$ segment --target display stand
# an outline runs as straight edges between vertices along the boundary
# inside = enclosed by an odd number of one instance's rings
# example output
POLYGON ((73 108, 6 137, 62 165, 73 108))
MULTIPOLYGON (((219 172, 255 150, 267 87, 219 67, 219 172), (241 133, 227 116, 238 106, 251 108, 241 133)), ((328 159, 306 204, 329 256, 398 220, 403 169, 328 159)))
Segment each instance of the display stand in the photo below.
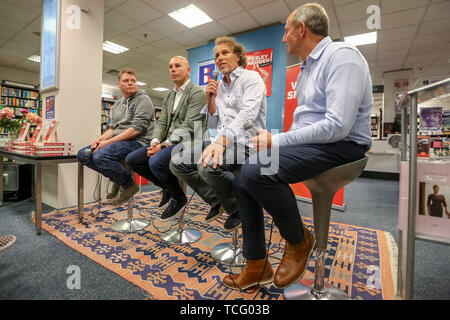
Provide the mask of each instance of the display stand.
MULTIPOLYGON (((420 240, 431 241, 445 244, 449 244, 448 239, 442 239, 427 235, 420 235, 416 233, 416 217, 417 167, 417 114, 418 104, 450 93, 450 78, 442 81, 407 92, 410 100, 410 108, 409 121, 410 125, 409 140, 409 150, 410 154, 409 159, 408 214, 408 220, 406 234, 404 230, 399 230, 399 255, 398 290, 397 295, 401 298, 409 300, 413 299, 414 271, 415 245, 415 240, 420 240), (406 239, 406 257, 403 256, 403 248, 406 239), (404 282, 403 279, 403 265, 406 266, 404 282)), ((401 121, 401 140, 402 144, 401 153, 401 161, 407 161, 407 102, 402 106, 401 121)))

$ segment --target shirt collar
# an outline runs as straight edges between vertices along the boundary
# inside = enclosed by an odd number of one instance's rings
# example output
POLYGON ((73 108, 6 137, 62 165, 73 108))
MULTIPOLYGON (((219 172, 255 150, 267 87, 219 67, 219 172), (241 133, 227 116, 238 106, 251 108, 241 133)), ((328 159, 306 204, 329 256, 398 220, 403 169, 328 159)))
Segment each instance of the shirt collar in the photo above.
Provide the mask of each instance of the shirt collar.
POLYGON ((177 92, 181 91, 185 91, 184 90, 190 81, 190 79, 188 79, 177 91, 176 86, 176 85, 173 87, 173 91, 177 93, 177 92))
POLYGON ((320 41, 309 55, 307 58, 308 61, 308 58, 315 60, 318 60, 326 48, 332 41, 330 37, 328 36, 327 36, 320 41))
POLYGON ((241 66, 240 66, 234 70, 230 75, 230 79, 233 80, 239 77, 243 72, 244 68, 241 66))

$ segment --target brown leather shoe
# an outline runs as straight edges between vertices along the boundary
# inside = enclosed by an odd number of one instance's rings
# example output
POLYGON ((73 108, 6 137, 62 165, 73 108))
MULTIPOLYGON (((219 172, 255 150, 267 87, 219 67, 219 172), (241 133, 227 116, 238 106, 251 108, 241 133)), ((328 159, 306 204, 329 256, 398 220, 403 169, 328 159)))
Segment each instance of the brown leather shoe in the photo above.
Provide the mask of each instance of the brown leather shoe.
POLYGON ((306 270, 308 264, 308 260, 314 248, 315 240, 312 234, 303 226, 304 234, 304 240, 299 244, 293 244, 286 241, 285 247, 281 263, 277 269, 275 274, 274 281, 275 286, 282 289, 290 286, 302 278, 306 270))
POLYGON ((236 290, 244 290, 255 286, 259 284, 262 285, 268 284, 273 282, 273 277, 274 273, 270 263, 267 258, 259 260, 247 260, 241 274, 237 275, 233 274, 226 275, 223 279, 223 284, 227 287, 236 290))

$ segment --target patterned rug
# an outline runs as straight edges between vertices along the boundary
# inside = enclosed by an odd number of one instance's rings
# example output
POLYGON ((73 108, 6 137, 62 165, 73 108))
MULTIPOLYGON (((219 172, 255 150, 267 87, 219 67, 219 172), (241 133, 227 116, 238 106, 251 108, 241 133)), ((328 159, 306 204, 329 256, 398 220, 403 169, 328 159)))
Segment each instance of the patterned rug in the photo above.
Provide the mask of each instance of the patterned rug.
MULTIPOLYGON (((242 292, 229 289, 223 285, 221 280, 228 272, 240 272, 240 268, 230 268, 216 262, 210 255, 211 248, 220 243, 231 241, 231 234, 221 231, 227 214, 210 224, 203 221, 210 207, 195 195, 189 204, 185 217, 186 227, 199 229, 203 235, 199 241, 189 245, 175 245, 163 243, 159 234, 171 228, 177 228, 176 221, 170 221, 163 224, 159 219, 163 209, 156 208, 161 198, 160 191, 138 194, 135 198, 139 210, 135 218, 145 217, 150 221, 150 225, 141 231, 133 233, 121 233, 112 231, 109 226, 116 221, 126 219, 127 215, 126 205, 119 207, 104 205, 99 208, 95 203, 85 205, 84 220, 82 224, 77 223, 77 207, 48 213, 43 216, 43 229, 50 233, 67 245, 143 289, 154 299, 173 300, 211 299, 216 300, 249 299, 266 300, 283 299, 282 290, 278 289, 272 284, 242 292)), ((331 223, 326 262, 326 281, 344 291, 354 299, 393 299, 395 295, 397 248, 392 235, 383 231, 335 223, 331 223)), ((274 225, 270 250, 272 267, 276 270, 282 255, 284 244, 277 229, 274 225)), ((313 281, 314 261, 310 262, 302 282, 309 285, 313 281)), ((267 240, 270 233, 271 217, 267 213, 265 217, 267 240)), ((302 218, 308 230, 313 231, 312 219, 302 218)))

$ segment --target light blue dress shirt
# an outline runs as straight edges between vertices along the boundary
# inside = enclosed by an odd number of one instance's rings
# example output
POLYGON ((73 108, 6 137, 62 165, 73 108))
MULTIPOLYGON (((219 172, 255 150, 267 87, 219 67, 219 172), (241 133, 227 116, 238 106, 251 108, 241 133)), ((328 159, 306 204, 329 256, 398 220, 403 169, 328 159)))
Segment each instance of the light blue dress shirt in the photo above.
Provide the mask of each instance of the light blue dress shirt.
POLYGON ((296 91, 298 103, 293 116, 293 122, 289 131, 272 136, 272 146, 284 146, 304 144, 322 144, 336 142, 341 140, 352 141, 370 148, 372 141, 370 127, 370 116, 372 108, 372 84, 368 64, 357 48, 342 42, 333 42, 329 37, 325 37, 313 50, 302 65, 297 81, 296 91))
POLYGON ((230 86, 223 78, 219 83, 215 100, 216 111, 212 116, 209 112, 206 104, 200 113, 207 114, 208 120, 208 128, 217 129, 217 136, 223 136, 233 141, 247 145, 248 139, 251 135, 250 131, 243 130, 245 123, 251 123, 254 130, 262 129, 266 129, 266 114, 267 110, 266 93, 266 87, 260 75, 256 71, 247 70, 240 66, 233 71, 230 75, 230 86))

